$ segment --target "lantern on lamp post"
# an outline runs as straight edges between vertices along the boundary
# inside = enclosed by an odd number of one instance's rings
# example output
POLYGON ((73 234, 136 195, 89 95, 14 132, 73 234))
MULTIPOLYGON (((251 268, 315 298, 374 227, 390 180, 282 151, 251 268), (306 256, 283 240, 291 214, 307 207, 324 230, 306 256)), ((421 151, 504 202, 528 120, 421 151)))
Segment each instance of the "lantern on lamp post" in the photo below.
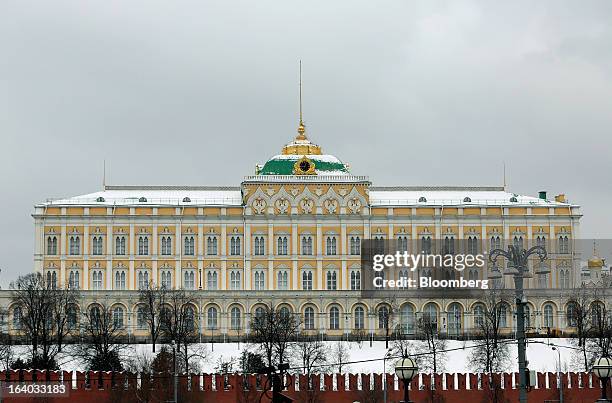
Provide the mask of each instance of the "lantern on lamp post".
POLYGON ((406 357, 401 359, 396 363, 395 368, 395 372, 399 379, 403 380, 404 386, 404 396, 403 403, 411 403, 409 399, 409 386, 410 382, 418 373, 418 367, 415 361, 410 358, 406 357))
POLYGON ((610 402, 607 397, 607 386, 608 380, 612 375, 612 359, 608 357, 600 357, 595 363, 593 367, 592 371, 601 381, 602 387, 601 398, 596 401, 598 402, 610 402))

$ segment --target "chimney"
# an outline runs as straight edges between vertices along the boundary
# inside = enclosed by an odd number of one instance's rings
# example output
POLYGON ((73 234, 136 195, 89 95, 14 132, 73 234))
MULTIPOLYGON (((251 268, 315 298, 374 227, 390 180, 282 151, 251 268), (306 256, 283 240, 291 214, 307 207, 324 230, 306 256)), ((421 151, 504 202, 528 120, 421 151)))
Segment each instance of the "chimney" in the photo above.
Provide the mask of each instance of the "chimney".
POLYGON ((539 191, 539 199, 546 200, 547 196, 547 192, 545 191, 539 191))
POLYGON ((555 201, 558 202, 562 203, 566 203, 566 201, 565 194, 560 194, 555 196, 555 201))

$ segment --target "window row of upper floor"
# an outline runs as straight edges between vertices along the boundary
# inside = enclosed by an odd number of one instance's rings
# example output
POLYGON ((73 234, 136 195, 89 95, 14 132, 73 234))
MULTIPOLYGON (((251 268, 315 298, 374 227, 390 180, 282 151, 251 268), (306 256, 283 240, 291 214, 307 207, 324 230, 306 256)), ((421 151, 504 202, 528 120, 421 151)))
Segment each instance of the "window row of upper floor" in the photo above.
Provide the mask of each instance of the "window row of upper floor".
MULTIPOLYGON (((434 253, 453 254, 463 252, 475 255, 487 249, 504 248, 504 242, 524 249, 529 243, 524 235, 515 235, 505 242, 500 235, 494 235, 485 241, 472 234, 461 240, 452 235, 446 235, 437 241, 430 235, 423 235, 416 239, 412 239, 405 235, 400 235, 393 239, 394 243, 385 245, 386 237, 376 234, 373 239, 373 248, 390 248, 401 251, 409 251, 414 248, 413 253, 434 253)), ((270 251, 268 237, 264 235, 253 235, 252 240, 252 256, 277 255, 292 255, 291 235, 276 235, 270 251)), ((531 244, 553 249, 559 254, 568 254, 571 250, 571 238, 567 235, 562 235, 557 238, 556 246, 551 244, 544 235, 539 235, 532 239, 531 244)), ((332 256, 341 254, 340 235, 323 235, 322 254, 332 256)), ((316 235, 300 235, 297 254, 308 256, 316 254, 316 235)), ((134 255, 149 256, 152 252, 152 235, 137 235, 134 255)), ((244 254, 243 239, 241 235, 228 236, 228 256, 238 256, 244 254)), ((175 237, 171 235, 162 235, 159 239, 159 254, 163 256, 174 255, 176 251, 173 247, 175 237)), ((127 235, 118 235, 113 238, 113 255, 130 255, 127 235)), ((362 237, 358 235, 346 236, 347 255, 361 255, 362 237)), ((196 238, 192 235, 181 237, 182 242, 180 252, 185 256, 196 256, 196 238)), ((83 254, 82 235, 69 235, 68 240, 68 255, 79 255, 83 254)), ((98 256, 105 255, 106 236, 94 235, 91 240, 91 255, 98 256)), ((205 255, 220 255, 220 241, 218 236, 205 236, 205 255)), ((58 235, 49 235, 46 239, 46 255, 58 255, 58 235)))

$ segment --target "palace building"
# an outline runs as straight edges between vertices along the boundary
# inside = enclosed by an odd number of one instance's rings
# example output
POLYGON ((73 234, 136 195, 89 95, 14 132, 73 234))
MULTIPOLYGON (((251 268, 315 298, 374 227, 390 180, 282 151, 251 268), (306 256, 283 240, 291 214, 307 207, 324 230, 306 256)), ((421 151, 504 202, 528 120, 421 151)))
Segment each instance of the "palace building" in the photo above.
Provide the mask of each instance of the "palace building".
MULTIPOLYGON (((534 333, 567 327, 562 291, 580 282, 581 270, 578 254, 574 253, 573 242, 579 235, 581 208, 559 195, 550 200, 543 191, 536 197, 515 194, 502 187, 421 187, 409 186, 381 187, 373 185, 366 176, 351 175, 349 165, 310 141, 300 119, 296 138, 282 148, 281 153, 256 166, 255 174, 246 176, 239 186, 106 186, 99 192, 36 204, 33 215, 35 230, 35 269, 51 282, 82 290, 83 307, 100 299, 114 306, 113 310, 132 338, 147 334, 138 307, 138 290, 151 282, 171 288, 191 289, 197 302, 194 307, 201 335, 230 341, 249 333, 249 321, 260 305, 273 303, 301 316, 304 332, 335 338, 361 333, 381 338, 389 326, 380 318, 391 316, 392 325, 406 333, 414 332, 415 318, 424 312, 436 316, 441 332, 459 336, 472 329, 479 302, 473 298, 451 292, 436 297, 416 289, 399 299, 381 295, 367 300, 361 297, 360 243, 369 239, 398 240, 410 250, 419 250, 432 239, 443 240, 446 246, 467 245, 471 252, 486 251, 512 243, 524 246, 545 245, 549 252, 550 273, 527 279, 528 326, 534 333)), ((471 279, 487 279, 487 269, 463 273, 471 279)), ((513 321, 511 300, 503 326, 512 331, 513 321)))

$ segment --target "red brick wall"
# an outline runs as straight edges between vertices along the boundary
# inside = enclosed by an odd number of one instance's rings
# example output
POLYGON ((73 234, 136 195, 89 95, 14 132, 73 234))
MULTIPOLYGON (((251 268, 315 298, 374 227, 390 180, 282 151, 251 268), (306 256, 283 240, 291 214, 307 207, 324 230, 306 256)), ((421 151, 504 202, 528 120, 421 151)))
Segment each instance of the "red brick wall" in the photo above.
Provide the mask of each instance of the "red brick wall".
MULTIPOLYGON (((91 403, 112 402, 164 402, 173 399, 172 376, 121 373, 75 372, 9 371, 9 373, 0 372, 0 379, 3 385, 3 402, 91 403), (64 381, 69 390, 69 397, 49 397, 43 400, 30 397, 8 397, 5 388, 8 380, 12 385, 38 383, 48 381, 53 382, 64 381)), ((493 401, 493 394, 497 392, 498 402, 514 402, 518 400, 518 392, 515 388, 517 374, 495 374, 492 382, 499 387, 494 389, 486 376, 480 377, 476 374, 436 374, 433 378, 429 375, 422 374, 411 382, 410 399, 416 402, 465 402, 476 403, 493 401)), ((381 374, 364 374, 332 375, 312 375, 310 390, 308 379, 303 375, 298 376, 297 383, 294 377, 288 377, 286 390, 282 393, 300 402, 332 402, 336 403, 369 402, 383 402, 383 378, 381 374)), ((179 377, 179 402, 210 402, 219 403, 242 402, 259 402, 262 392, 260 386, 266 384, 266 376, 260 376, 260 385, 255 376, 205 374, 179 377), (247 391, 244 387, 245 380, 249 386, 247 391)), ((599 380, 587 373, 569 373, 562 376, 565 401, 575 403, 593 403, 600 395, 599 380)), ((528 392, 530 402, 542 402, 559 399, 555 373, 537 373, 537 385, 528 392)), ((387 403, 399 402, 403 397, 402 385, 395 382, 393 375, 387 375, 387 403)), ((263 397, 260 402, 270 402, 269 397, 263 397)))

